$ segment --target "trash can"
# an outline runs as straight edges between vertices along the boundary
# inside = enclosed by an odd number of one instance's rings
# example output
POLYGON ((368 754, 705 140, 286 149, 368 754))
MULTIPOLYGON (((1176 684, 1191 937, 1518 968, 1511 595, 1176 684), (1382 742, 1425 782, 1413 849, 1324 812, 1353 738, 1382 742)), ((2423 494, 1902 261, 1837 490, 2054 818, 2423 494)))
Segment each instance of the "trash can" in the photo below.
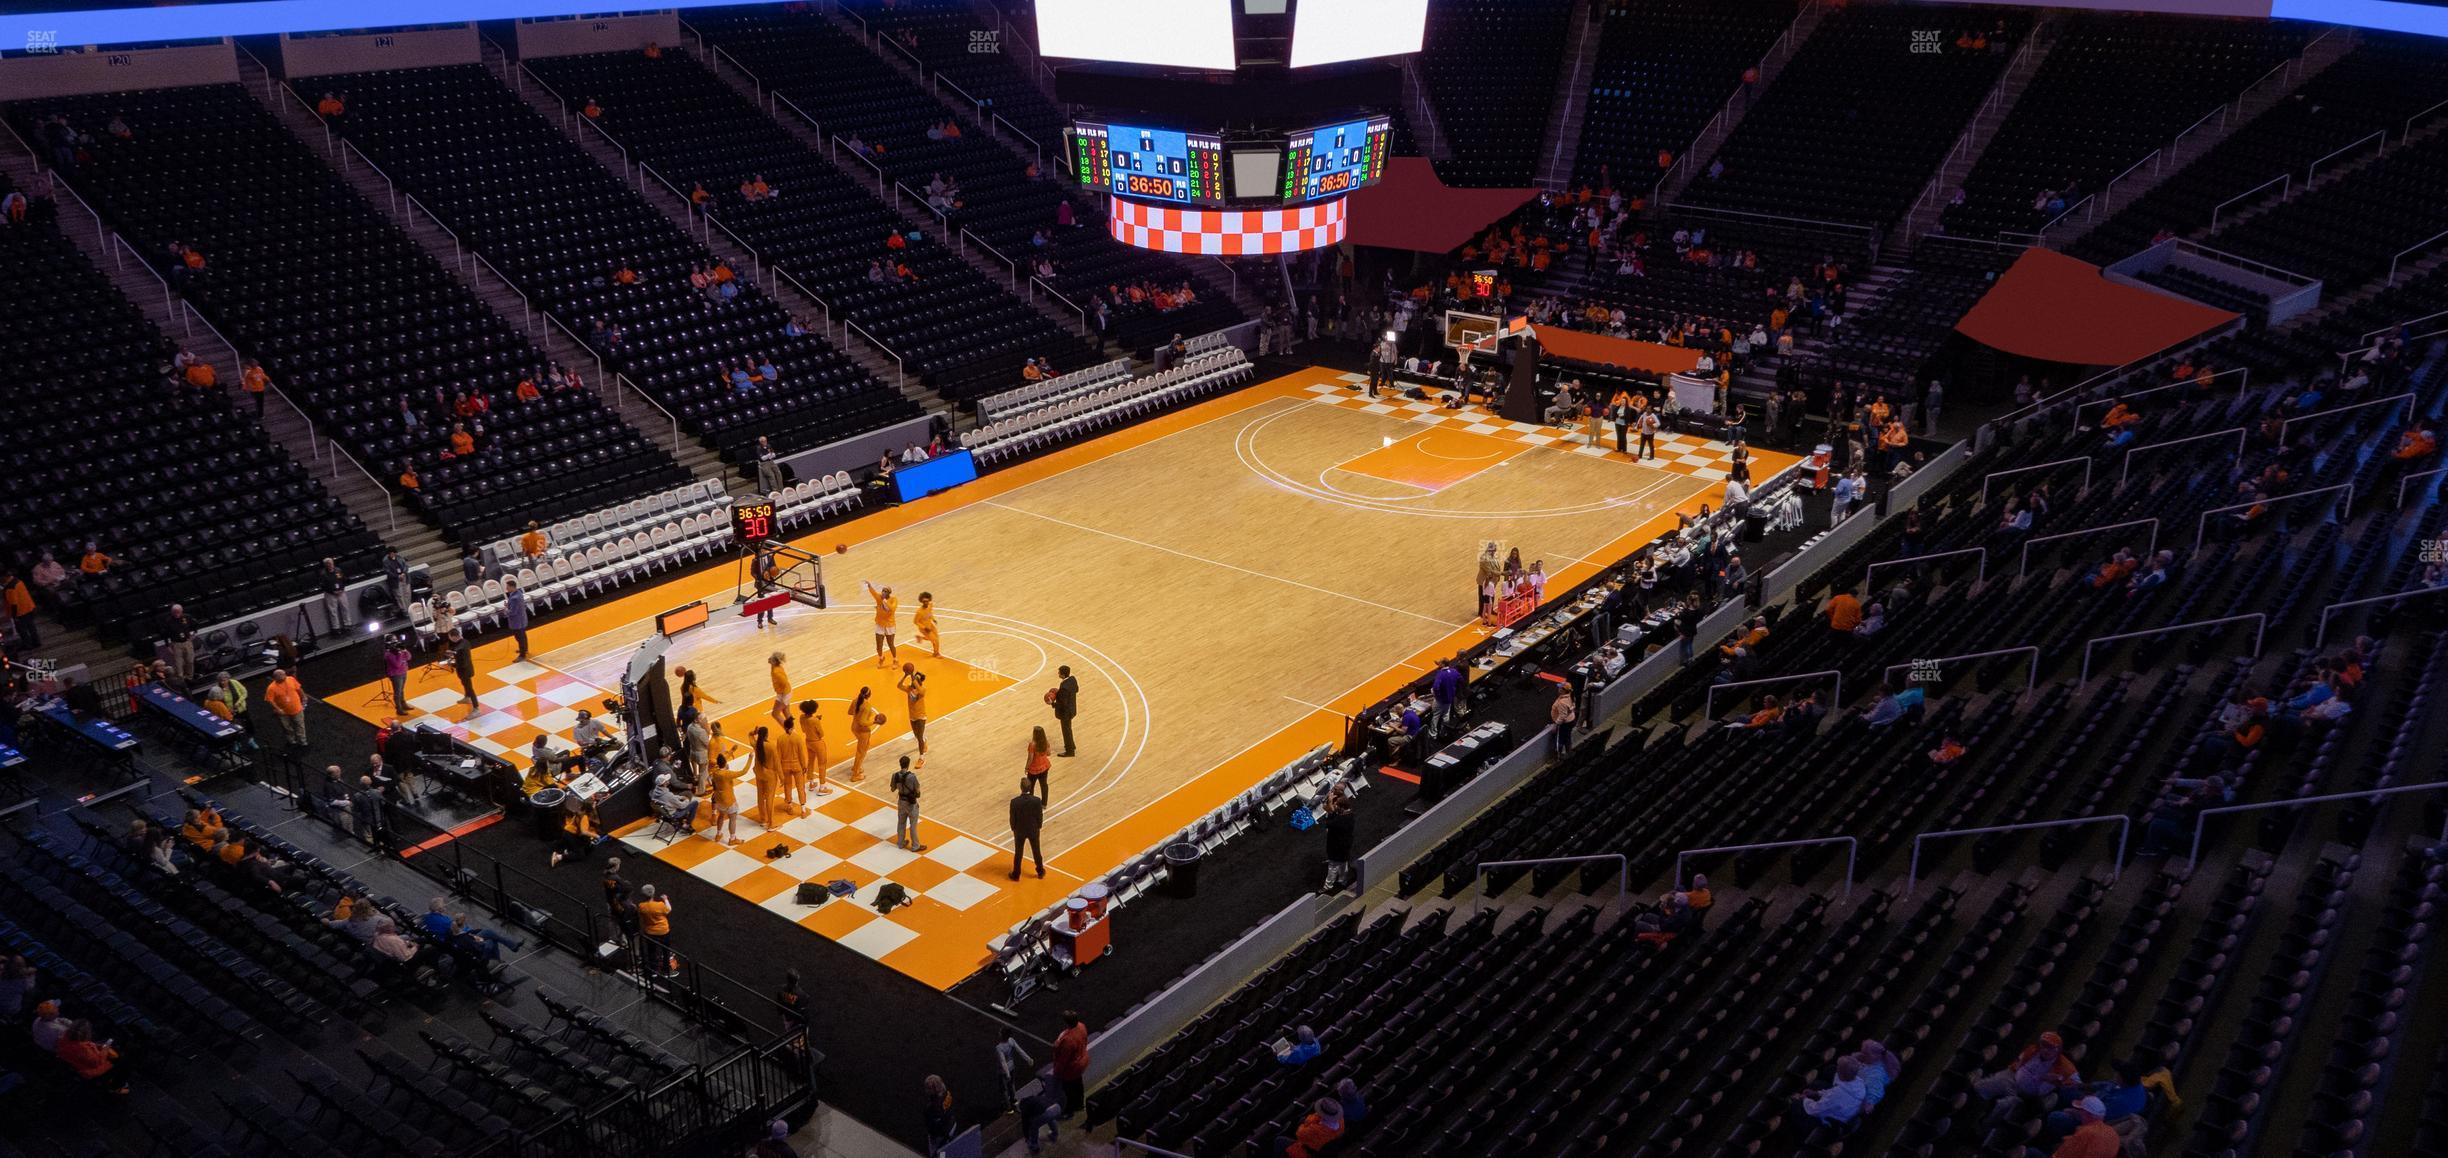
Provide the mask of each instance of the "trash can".
POLYGON ((532 822, 537 835, 547 841, 558 841, 564 830, 564 808, 566 792, 558 788, 546 788, 527 797, 532 822))
POLYGON ((1181 899, 1189 899, 1196 895, 1198 870, 1202 854, 1198 845, 1188 842, 1176 842, 1166 846, 1163 853, 1168 869, 1166 895, 1181 899))

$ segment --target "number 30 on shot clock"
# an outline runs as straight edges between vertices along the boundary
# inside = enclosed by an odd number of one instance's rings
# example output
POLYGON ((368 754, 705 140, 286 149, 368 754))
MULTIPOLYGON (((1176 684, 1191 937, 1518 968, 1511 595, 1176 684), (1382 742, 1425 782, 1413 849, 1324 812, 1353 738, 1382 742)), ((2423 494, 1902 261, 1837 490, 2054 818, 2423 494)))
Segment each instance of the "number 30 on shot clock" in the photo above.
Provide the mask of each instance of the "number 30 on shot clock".
POLYGON ((743 546, 752 545, 773 537, 775 508, 771 499, 741 499, 734 502, 731 508, 731 519, 736 541, 743 546))

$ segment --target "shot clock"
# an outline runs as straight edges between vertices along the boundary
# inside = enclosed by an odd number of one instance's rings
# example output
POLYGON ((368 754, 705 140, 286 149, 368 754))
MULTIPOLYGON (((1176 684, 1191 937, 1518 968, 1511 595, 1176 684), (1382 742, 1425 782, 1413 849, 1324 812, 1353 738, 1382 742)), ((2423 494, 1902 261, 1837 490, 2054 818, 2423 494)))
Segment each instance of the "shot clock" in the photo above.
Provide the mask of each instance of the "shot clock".
POLYGON ((731 520, 735 539, 741 546, 751 546, 775 537, 775 507, 770 498, 743 498, 734 500, 731 509, 731 520))

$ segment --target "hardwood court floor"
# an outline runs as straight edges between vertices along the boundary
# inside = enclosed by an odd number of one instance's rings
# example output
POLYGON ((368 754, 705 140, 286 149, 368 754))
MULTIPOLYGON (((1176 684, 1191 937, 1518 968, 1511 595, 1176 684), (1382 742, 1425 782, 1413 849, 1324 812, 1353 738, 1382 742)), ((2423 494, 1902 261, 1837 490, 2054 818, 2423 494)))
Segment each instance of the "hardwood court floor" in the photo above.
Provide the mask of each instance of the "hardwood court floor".
MULTIPOLYGON (((734 740, 767 718, 769 652, 782 651, 796 698, 821 702, 836 792, 805 817, 778 813, 771 833, 744 816, 737 849, 696 835, 667 845, 631 833, 629 842, 933 985, 950 987, 986 960, 986 940, 1165 837, 1315 745, 1340 739, 1342 719, 1474 639, 1473 556, 1490 539, 1545 560, 1559 590, 1671 526, 1673 512, 1714 498, 1722 475, 1696 459, 1662 470, 1482 415, 1428 414, 1353 398, 1342 373, 1319 369, 1268 382, 1033 461, 947 493, 804 536, 793 545, 824 553, 830 609, 786 608, 776 630, 759 631, 728 608, 733 568, 699 570, 537 628, 532 663, 511 666, 505 640, 479 647, 483 709, 465 712, 439 675, 412 683, 410 711, 432 713, 475 743, 521 752, 538 732, 565 736, 575 708, 601 696, 658 611, 709 596, 718 608, 712 624, 674 640, 671 662, 695 669, 734 740), (1009 881, 1007 814, 1032 726, 1060 737, 1043 696, 1064 664, 1081 680, 1077 757, 1055 760, 1045 835, 1051 876, 1009 881), (914 750, 896 669, 875 666, 868 581, 898 595, 900 655, 927 675, 931 721, 922 776, 925 854, 892 848, 888 771, 914 750), (799 881, 851 880, 862 903, 888 879, 922 898, 886 917, 846 900, 809 911, 790 902, 799 881), (876 733, 864 783, 851 786, 846 704, 864 686, 890 722, 876 733), (925 657, 909 621, 921 590, 935 594, 946 658, 925 657), (793 849, 784 861, 755 857, 777 843, 793 849)), ((338 704, 373 719, 387 713, 368 686, 339 696, 338 704)), ((1792 461, 1759 453, 1762 479, 1792 461)))

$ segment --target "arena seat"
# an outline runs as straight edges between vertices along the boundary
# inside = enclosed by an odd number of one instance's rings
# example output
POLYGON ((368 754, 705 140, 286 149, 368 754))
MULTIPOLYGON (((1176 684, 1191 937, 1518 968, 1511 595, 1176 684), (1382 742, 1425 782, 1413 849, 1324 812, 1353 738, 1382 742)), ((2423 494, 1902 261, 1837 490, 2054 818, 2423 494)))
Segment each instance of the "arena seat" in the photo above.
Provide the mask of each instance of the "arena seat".
POLYGON ((410 498, 457 540, 482 538, 535 517, 554 518, 680 481, 682 470, 585 390, 560 390, 527 404, 513 398, 517 380, 545 380, 547 358, 357 195, 243 91, 231 84, 16 103, 8 114, 25 134, 53 115, 88 128, 117 115, 133 129, 129 140, 106 136, 65 177, 152 262, 168 265, 173 241, 203 251, 208 266, 182 279, 186 296, 243 350, 259 356, 275 382, 394 491, 400 468, 413 461, 423 484, 410 498), (474 457, 447 456, 452 425, 471 421, 484 428, 474 457), (493 400, 481 417, 456 413, 463 394, 493 400))

